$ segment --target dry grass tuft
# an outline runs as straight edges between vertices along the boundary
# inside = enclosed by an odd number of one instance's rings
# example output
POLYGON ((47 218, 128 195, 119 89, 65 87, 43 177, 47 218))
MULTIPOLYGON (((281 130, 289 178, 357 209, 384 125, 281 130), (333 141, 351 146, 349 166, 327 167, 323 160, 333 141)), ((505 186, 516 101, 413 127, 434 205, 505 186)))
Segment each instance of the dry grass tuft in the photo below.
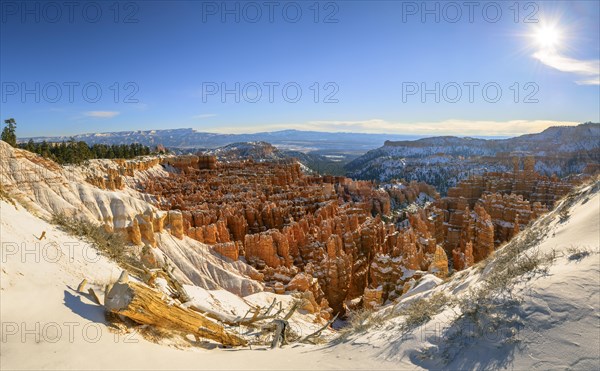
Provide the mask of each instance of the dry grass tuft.
POLYGON ((140 260, 130 254, 127 241, 121 233, 108 232, 102 226, 94 224, 88 221, 72 217, 69 217, 61 213, 52 215, 51 222, 57 225, 66 232, 72 235, 79 237, 93 245, 103 254, 127 270, 131 266, 136 268, 143 269, 143 266, 140 260))
POLYGON ((404 331, 408 331, 426 323, 432 319, 436 315, 440 313, 447 306, 452 303, 452 299, 449 296, 442 292, 437 292, 426 298, 420 298, 413 301, 407 306, 396 314, 400 316, 405 316, 405 320, 400 328, 404 331))

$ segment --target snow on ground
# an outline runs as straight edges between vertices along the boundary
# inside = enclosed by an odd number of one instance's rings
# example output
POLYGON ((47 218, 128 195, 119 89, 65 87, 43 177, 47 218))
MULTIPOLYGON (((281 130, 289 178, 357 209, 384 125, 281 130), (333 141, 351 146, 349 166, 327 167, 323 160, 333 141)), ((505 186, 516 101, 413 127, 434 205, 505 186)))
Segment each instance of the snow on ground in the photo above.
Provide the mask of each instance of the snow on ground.
MULTIPOLYGON (((127 334, 111 332, 105 320, 103 309, 87 297, 76 292, 77 285, 85 278, 90 282, 88 286, 101 291, 104 285, 117 279, 121 271, 114 263, 99 255, 88 244, 68 235, 22 208, 0 200, 0 240, 2 251, 0 275, 0 314, 1 318, 0 341, 0 363, 3 369, 100 369, 107 370, 140 369, 148 370, 167 369, 372 369, 390 368, 385 363, 375 360, 359 360, 351 352, 338 352, 323 346, 302 345, 273 350, 261 349, 203 349, 190 342, 189 346, 179 343, 177 347, 156 344, 148 341, 134 332, 127 334), (47 237, 40 242, 36 239, 45 231, 47 237)), ((287 295, 278 295, 263 292, 240 298, 225 290, 207 290, 197 287, 185 286, 195 298, 216 309, 242 310, 250 305, 266 305, 275 297, 289 304, 292 298, 287 295)), ((312 329, 307 315, 301 314, 292 319, 307 329, 312 329)))
POLYGON ((486 267, 479 265, 457 274, 453 278, 431 290, 420 290, 419 287, 432 287, 430 280, 420 283, 397 303, 384 307, 377 315, 385 319, 368 330, 352 335, 338 347, 358 353, 362 349, 365 358, 373 357, 394 362, 398 365, 411 364, 410 368, 441 369, 514 369, 521 370, 544 369, 597 369, 600 364, 600 181, 580 191, 579 195, 573 198, 567 218, 559 214, 560 207, 535 223, 533 227, 544 232, 539 240, 527 242, 525 230, 513 242, 523 244, 517 259, 536 256, 552 260, 538 273, 527 272, 515 277, 516 284, 505 297, 491 305, 468 301, 471 308, 479 308, 472 317, 463 311, 456 301, 450 301, 428 321, 406 330, 406 309, 418 299, 432 299, 436 293, 445 293, 454 299, 475 298, 470 290, 482 287, 486 280, 500 279, 492 273, 497 266, 516 270, 517 262, 509 260, 506 266, 500 265, 503 249, 497 252, 486 267))
MULTIPOLYGON (((499 250, 485 269, 481 265, 456 274, 446 282, 424 277, 397 303, 384 307, 379 313, 388 316, 369 331, 353 335, 345 342, 322 346, 292 346, 277 350, 221 349, 204 349, 190 342, 181 341, 166 345, 152 344, 136 333, 119 334, 109 331, 102 309, 86 296, 74 290, 84 277, 100 292, 105 284, 116 280, 121 270, 85 243, 64 233, 21 207, 0 200, 0 236, 2 259, 0 263, 0 363, 3 369, 328 369, 493 368, 538 369, 557 368, 597 369, 600 362, 600 316, 599 312, 600 262, 600 193, 597 184, 574 198, 568 217, 555 211, 533 225, 546 234, 523 254, 551 254, 555 257, 545 273, 518 283, 513 290, 516 301, 509 309, 498 308, 481 314, 487 325, 500 322, 498 329, 480 334, 461 325, 466 323, 457 305, 446 305, 427 322, 409 331, 403 330, 406 317, 399 314, 410 304, 442 292, 455 299, 467 297, 470 290, 482 286, 506 249, 499 250), (47 239, 37 241, 44 230, 47 239)), ((116 227, 125 226, 133 215, 155 209, 130 188, 125 192, 100 190, 84 182, 81 175, 28 155, 25 151, 14 150, 0 140, 0 173, 4 190, 27 205, 35 214, 48 217, 53 211, 70 211, 84 214, 89 220, 112 220, 116 227)), ((248 278, 251 267, 240 261, 234 262, 223 260, 207 246, 189 238, 178 240, 166 233, 156 234, 162 251, 179 268, 196 305, 238 316, 254 305, 268 306, 274 298, 289 306, 293 297, 260 292, 261 284, 248 278)), ((309 315, 298 310, 292 319, 292 328, 303 333, 316 329, 309 315)), ((515 243, 526 236, 523 230, 515 243)))
POLYGON ((166 231, 156 234, 158 248, 178 269, 175 273, 178 278, 187 283, 213 290, 220 289, 225 289, 239 296, 247 295, 263 290, 263 284, 248 277, 257 273, 251 266, 240 260, 235 261, 224 259, 207 245, 199 242, 187 236, 183 236, 181 240, 175 238, 166 231))
MULTIPOLYGON (((137 215, 148 213, 158 216, 165 213, 148 202, 151 197, 139 192, 132 188, 135 183, 146 178, 166 174, 159 165, 145 171, 137 171, 135 177, 125 177, 129 186, 122 190, 114 191, 100 189, 86 182, 86 177, 106 167, 113 168, 117 165, 111 160, 92 160, 88 166, 62 166, 27 151, 14 148, 0 140, 0 183, 5 191, 19 203, 35 214, 49 219, 54 213, 63 213, 76 216, 95 223, 104 223, 113 228, 127 228, 137 215)), ((248 277, 257 273, 253 268, 241 261, 225 261, 207 246, 186 236, 181 240, 177 240, 167 232, 156 235, 161 252, 178 268, 174 274, 184 282, 201 286, 210 289, 226 289, 240 295, 251 294, 262 290, 264 285, 248 277)))
MULTIPOLYGON (((260 292, 249 295, 242 298, 226 290, 207 290, 201 287, 188 285, 184 285, 185 290, 192 299, 186 305, 201 309, 205 311, 216 311, 232 318, 243 317, 248 314, 249 311, 257 306, 264 308, 269 308, 275 299, 276 307, 273 313, 277 311, 281 302, 283 313, 287 313, 293 305, 295 298, 290 295, 280 295, 268 292, 260 292)), ((297 310, 289 321, 290 326, 294 331, 300 335, 305 336, 319 330, 322 324, 314 322, 315 316, 302 310, 297 310)), ((335 334, 327 329, 323 335, 330 338, 335 334)))

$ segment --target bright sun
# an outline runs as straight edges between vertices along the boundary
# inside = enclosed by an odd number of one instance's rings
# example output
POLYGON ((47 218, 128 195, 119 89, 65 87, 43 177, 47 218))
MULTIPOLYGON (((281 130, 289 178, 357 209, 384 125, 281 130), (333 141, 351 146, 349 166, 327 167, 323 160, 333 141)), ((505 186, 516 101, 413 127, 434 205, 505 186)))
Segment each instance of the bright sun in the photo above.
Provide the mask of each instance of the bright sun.
POLYGON ((560 41, 561 35, 559 31, 555 27, 541 26, 534 34, 534 38, 541 48, 546 49, 551 49, 556 47, 560 41))

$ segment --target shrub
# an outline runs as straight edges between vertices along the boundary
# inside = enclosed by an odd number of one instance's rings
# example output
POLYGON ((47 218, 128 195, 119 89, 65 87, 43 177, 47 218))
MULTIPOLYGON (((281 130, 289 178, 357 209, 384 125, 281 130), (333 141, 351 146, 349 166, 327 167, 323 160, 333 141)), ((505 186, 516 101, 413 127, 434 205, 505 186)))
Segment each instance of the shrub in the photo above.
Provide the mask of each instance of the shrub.
POLYGON ((351 311, 348 315, 348 320, 346 325, 338 332, 339 336, 333 342, 339 342, 347 340, 348 337, 353 334, 363 333, 372 327, 378 322, 374 313, 371 309, 362 308, 354 311, 351 311))
POLYGON ((405 316, 405 320, 401 327, 402 330, 407 331, 426 323, 443 310, 447 305, 451 303, 451 298, 442 292, 437 292, 426 298, 420 298, 413 301, 400 311, 399 310, 398 315, 405 316))
POLYGON ((16 205, 14 201, 10 195, 4 190, 1 184, 0 185, 0 199, 4 200, 9 203, 16 207, 16 205))
POLYGON ((579 247, 572 246, 568 248, 567 249, 568 259, 571 261, 579 261, 588 256, 591 254, 591 251, 587 249, 579 247))
POLYGON ((53 214, 51 222, 57 225, 66 232, 70 234, 81 238, 95 246, 100 252, 124 268, 131 266, 141 269, 144 267, 139 260, 128 253, 128 245, 124 237, 121 233, 108 232, 101 226, 79 218, 69 217, 62 213, 53 214))

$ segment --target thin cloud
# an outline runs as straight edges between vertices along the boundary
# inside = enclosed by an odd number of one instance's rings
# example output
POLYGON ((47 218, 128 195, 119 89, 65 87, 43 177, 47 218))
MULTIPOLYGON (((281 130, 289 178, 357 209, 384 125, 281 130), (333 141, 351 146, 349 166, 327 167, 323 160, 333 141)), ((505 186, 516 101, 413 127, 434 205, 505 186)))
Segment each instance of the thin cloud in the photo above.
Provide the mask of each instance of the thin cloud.
POLYGON ((208 113, 206 114, 201 114, 193 116, 191 117, 194 119, 203 119, 208 118, 215 117, 218 115, 213 113, 208 113))
POLYGON ((579 80, 575 82, 579 85, 600 85, 600 75, 593 78, 592 79, 580 80, 579 80))
POLYGON ((585 76, 584 80, 577 80, 576 83, 580 85, 600 85, 600 60, 579 60, 567 57, 550 50, 541 50, 532 55, 533 57, 548 66, 560 71, 585 76))
POLYGON ((84 115, 88 117, 101 118, 112 118, 120 114, 120 112, 116 111, 86 111, 88 112, 84 112, 84 115))

